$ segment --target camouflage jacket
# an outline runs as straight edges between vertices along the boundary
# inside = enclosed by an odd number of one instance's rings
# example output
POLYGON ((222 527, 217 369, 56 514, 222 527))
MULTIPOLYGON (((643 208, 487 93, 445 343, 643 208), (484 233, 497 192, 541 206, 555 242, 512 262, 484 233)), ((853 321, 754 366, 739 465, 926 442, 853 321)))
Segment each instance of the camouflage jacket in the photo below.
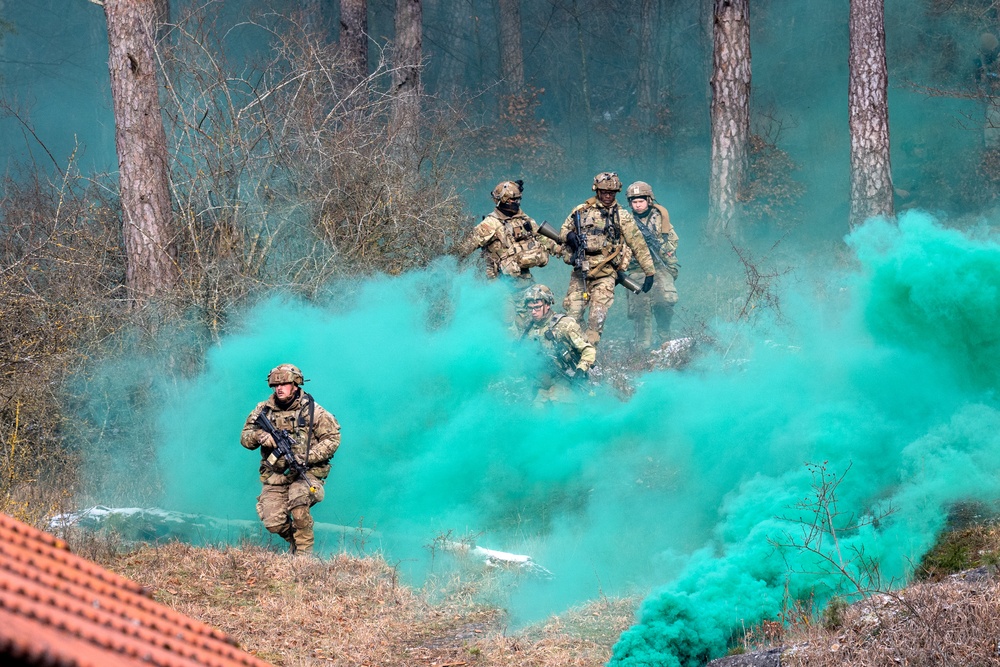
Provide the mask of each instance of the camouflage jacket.
MULTIPOLYGON (((259 413, 264 412, 276 429, 287 431, 294 442, 293 451, 300 462, 306 463, 309 473, 324 480, 330 472, 330 461, 340 444, 340 426, 335 417, 316 403, 309 394, 300 389, 297 397, 284 409, 278 407, 274 394, 256 406, 247 418, 241 434, 241 445, 252 451, 260 446, 256 438, 261 431, 254 423, 259 413), (312 417, 311 429, 309 425, 310 412, 312 417)), ((274 464, 269 462, 273 449, 261 446, 260 478, 263 483, 277 485, 289 484, 295 480, 280 457, 274 464)))
MULTIPOLYGON (((579 213, 581 226, 586 239, 585 258, 586 277, 593 279, 614 275, 617 270, 626 268, 633 256, 647 275, 655 275, 655 268, 649 250, 630 212, 622 208, 616 201, 606 208, 594 196, 572 210, 563 224, 560 232, 563 239, 576 228, 574 216, 579 213)), ((572 263, 572 253, 568 251, 562 256, 567 263, 572 263)))
MULTIPOLYGON (((663 262, 676 279, 677 265, 676 251, 678 247, 679 238, 671 223, 667 209, 659 204, 654 203, 647 210, 646 215, 640 216, 632 214, 651 254, 655 253, 663 262)), ((635 261, 631 261, 630 270, 638 270, 639 264, 635 261)))
POLYGON ((549 316, 539 322, 531 321, 522 334, 523 338, 537 341, 547 356, 551 358, 563 374, 568 375, 589 370, 596 360, 596 349, 583 335, 578 323, 571 317, 550 312, 549 316))
POLYGON ((504 275, 520 278, 530 278, 530 267, 546 266, 550 253, 556 253, 559 247, 549 239, 536 235, 539 225, 522 211, 512 216, 507 216, 496 208, 474 228, 470 234, 457 248, 457 254, 461 257, 466 257, 478 248, 482 249, 482 255, 486 263, 486 272, 489 279, 504 275))

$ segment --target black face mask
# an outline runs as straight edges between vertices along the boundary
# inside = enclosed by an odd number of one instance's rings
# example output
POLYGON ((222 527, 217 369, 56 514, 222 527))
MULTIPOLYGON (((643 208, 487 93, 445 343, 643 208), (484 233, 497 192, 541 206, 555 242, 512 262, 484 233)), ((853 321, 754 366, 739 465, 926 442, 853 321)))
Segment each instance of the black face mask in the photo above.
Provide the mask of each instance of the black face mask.
POLYGON ((515 201, 509 201, 505 202, 502 202, 497 205, 497 209, 505 215, 511 216, 517 213, 520 209, 519 202, 515 201))

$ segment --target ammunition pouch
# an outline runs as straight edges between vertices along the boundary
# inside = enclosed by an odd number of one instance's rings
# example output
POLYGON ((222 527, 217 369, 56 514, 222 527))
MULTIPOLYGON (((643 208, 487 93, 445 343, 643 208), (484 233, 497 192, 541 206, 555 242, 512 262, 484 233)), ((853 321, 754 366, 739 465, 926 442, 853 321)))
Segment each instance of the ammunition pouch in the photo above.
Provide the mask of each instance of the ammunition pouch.
POLYGON ((536 267, 541 267, 546 265, 549 257, 547 251, 535 242, 531 241, 529 247, 518 255, 520 268, 524 269, 528 269, 536 267))

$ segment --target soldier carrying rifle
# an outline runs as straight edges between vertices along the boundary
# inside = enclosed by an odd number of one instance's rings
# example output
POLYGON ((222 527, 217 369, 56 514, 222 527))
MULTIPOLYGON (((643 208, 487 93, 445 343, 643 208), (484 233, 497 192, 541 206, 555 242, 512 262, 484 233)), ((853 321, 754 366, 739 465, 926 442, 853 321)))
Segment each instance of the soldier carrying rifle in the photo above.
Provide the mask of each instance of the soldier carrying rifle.
POLYGON ((622 187, 618 174, 611 172, 602 172, 595 177, 592 187, 596 195, 574 209, 563 223, 560 233, 568 251, 563 258, 574 267, 563 306, 566 314, 582 324, 583 311, 589 308, 585 333, 587 339, 593 346, 599 342, 608 312, 614 300, 614 288, 633 257, 645 275, 640 289, 646 293, 652 288, 656 271, 648 248, 630 212, 620 207, 615 197, 622 187))
MULTIPOLYGON (((655 201, 651 185, 642 181, 636 181, 627 188, 626 195, 637 226, 643 236, 658 270, 655 284, 652 291, 628 295, 628 316, 635 324, 635 340, 637 347, 648 351, 652 346, 654 318, 661 343, 669 341, 669 331, 678 294, 675 283, 679 270, 676 254, 679 238, 671 222, 667 209, 655 201)), ((629 267, 632 279, 641 278, 642 267, 634 260, 629 267)))
POLYGON ((310 513, 311 506, 323 500, 325 481, 330 471, 330 462, 340 443, 340 427, 335 417, 319 405, 301 388, 304 382, 302 372, 293 364, 282 364, 270 371, 266 380, 274 392, 268 399, 258 404, 247 418, 241 434, 241 446, 251 450, 261 448, 260 478, 263 487, 257 502, 257 513, 267 530, 280 536, 289 543, 291 553, 305 555, 312 554, 314 542, 313 520, 310 513))

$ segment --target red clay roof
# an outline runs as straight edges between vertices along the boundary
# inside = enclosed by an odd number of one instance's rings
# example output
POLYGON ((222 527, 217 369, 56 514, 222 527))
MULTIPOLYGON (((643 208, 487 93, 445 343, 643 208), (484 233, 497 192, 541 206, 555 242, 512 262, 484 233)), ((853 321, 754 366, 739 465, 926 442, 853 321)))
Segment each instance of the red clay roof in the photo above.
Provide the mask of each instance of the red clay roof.
POLYGON ((82 667, 131 667, 142 666, 185 667, 208 665, 215 667, 267 667, 267 663, 237 648, 232 639, 219 630, 177 612, 152 600, 148 591, 133 582, 69 552, 66 542, 0 513, 0 664, 82 667))

